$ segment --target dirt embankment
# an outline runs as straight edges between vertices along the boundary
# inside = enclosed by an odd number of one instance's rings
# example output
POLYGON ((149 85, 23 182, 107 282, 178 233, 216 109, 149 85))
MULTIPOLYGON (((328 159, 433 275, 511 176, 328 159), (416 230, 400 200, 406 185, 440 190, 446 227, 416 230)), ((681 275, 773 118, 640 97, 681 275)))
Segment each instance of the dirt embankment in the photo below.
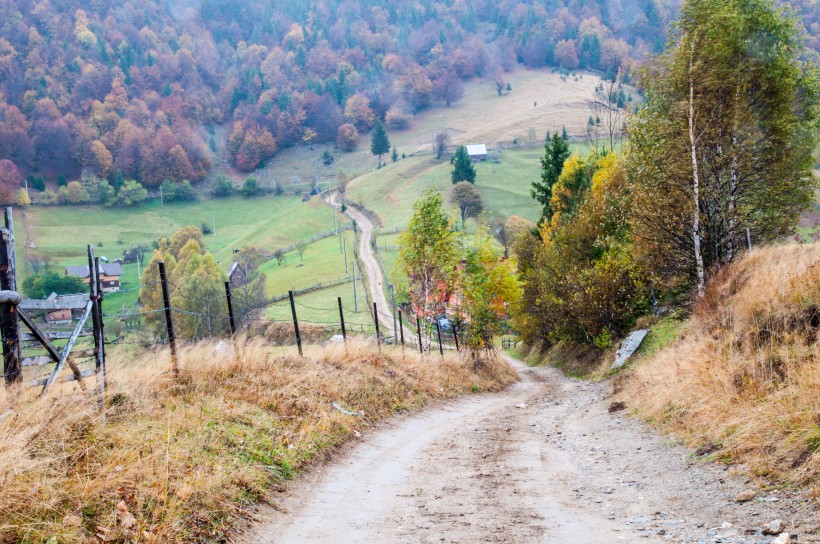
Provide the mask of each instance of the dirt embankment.
POLYGON ((820 243, 759 248, 723 270, 712 279, 703 300, 698 303, 683 335, 675 343, 639 364, 624 379, 623 400, 641 416, 683 439, 695 449, 709 449, 716 458, 747 465, 751 470, 774 484, 798 484, 810 486, 816 497, 820 497, 820 243))

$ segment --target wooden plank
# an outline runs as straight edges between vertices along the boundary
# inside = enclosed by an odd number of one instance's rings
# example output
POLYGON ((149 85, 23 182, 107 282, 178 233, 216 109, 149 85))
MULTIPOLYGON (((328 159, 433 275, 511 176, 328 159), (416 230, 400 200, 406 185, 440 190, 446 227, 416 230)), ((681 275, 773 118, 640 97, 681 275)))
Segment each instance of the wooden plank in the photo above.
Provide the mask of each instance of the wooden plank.
MULTIPOLYGON (((47 364, 52 364, 57 362, 47 355, 27 357, 22 360, 22 367, 43 366, 47 364)), ((92 357, 96 354, 93 349, 88 349, 84 350, 78 351, 72 353, 72 358, 83 358, 92 357)))
POLYGON ((19 305, 22 299, 19 293, 15 291, 5 290, 0 290, 0 304, 6 304, 19 305))
POLYGON ((71 348, 76 341, 83 326, 90 315, 91 315, 93 303, 89 301, 84 312, 82 317, 75 330, 75 334, 71 337, 62 352, 56 368, 46 381, 40 394, 44 394, 47 389, 54 381, 68 358, 71 348))
MULTIPOLYGON (((28 316, 24 310, 18 308, 18 314, 20 318, 30 330, 32 334, 46 350, 51 358, 58 363, 61 359, 61 355, 49 340, 46 334, 43 333, 32 319, 28 316)), ((79 369, 71 357, 69 356, 67 360, 68 364, 84 391, 85 387, 81 380, 81 375, 79 369)))
MULTIPOLYGON (((26 383, 25 385, 31 387, 46 386, 49 382, 50 377, 31 381, 26 383)), ((92 376, 96 374, 96 369, 88 369, 80 372, 80 379, 92 376)), ((76 376, 72 374, 58 381, 64 383, 78 380, 76 376)))
POLYGON ((24 299, 20 302, 20 307, 25 310, 47 310, 51 311, 55 310, 76 309, 84 309, 89 299, 88 295, 82 295, 81 302, 74 301, 58 300, 24 299))

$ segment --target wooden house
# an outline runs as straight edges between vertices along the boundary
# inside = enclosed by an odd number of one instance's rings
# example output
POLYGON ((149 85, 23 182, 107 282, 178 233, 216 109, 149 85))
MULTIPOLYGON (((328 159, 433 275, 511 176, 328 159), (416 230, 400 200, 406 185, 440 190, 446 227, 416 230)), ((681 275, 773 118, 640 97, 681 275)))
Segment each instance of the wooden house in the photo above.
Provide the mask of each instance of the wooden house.
POLYGON ((230 284, 231 288, 236 288, 241 287, 245 285, 247 281, 247 277, 245 269, 236 261, 232 263, 232 265, 228 272, 228 277, 230 284))
MULTIPOLYGON (((122 266, 117 263, 104 263, 100 262, 100 280, 103 292, 115 292, 120 290, 120 278, 122 274, 122 266)), ((89 270, 88 266, 69 266, 65 268, 65 274, 82 278, 87 285, 90 280, 89 270)))

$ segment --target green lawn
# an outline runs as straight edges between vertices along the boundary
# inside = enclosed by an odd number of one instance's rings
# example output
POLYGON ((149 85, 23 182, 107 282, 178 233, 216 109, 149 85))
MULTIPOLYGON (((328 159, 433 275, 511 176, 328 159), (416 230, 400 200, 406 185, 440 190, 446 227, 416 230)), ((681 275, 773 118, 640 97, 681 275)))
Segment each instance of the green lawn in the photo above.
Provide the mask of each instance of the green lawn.
MULTIPOLYGON (((285 263, 279 265, 275 259, 260 265, 260 271, 266 275, 266 283, 265 294, 269 297, 285 294, 292 289, 301 289, 320 282, 336 280, 345 277, 345 263, 344 256, 340 251, 339 237, 335 236, 320 240, 307 246, 301 259, 296 251, 289 252, 285 257, 285 263)), ((352 231, 345 231, 345 236, 348 255, 348 267, 352 275, 353 255, 353 235, 352 231)))
MULTIPOLYGON (((412 205, 426 189, 432 188, 443 193, 448 201, 452 185, 450 178, 452 167, 448 161, 436 161, 428 155, 407 158, 361 177, 354 181, 348 188, 347 198, 362 203, 379 215, 385 227, 405 227, 412 212, 412 205)), ((543 153, 542 147, 529 149, 510 149, 503 151, 500 163, 494 164, 488 161, 474 164, 477 172, 475 186, 480 192, 484 201, 488 218, 505 219, 512 215, 518 215, 535 222, 540 214, 540 207, 530 196, 531 183, 540 177, 540 159, 543 153)), ((571 148, 585 155, 588 149, 582 144, 573 144, 571 148)))
MULTIPOLYGON (((364 330, 373 325, 367 302, 365 298, 363 284, 360 279, 357 288, 357 293, 359 305, 359 313, 355 312, 353 284, 349 282, 341 285, 308 293, 295 297, 297 316, 300 322, 338 325, 340 322, 337 297, 342 297, 345 319, 349 330, 364 330)), ((292 317, 289 301, 285 300, 265 308, 264 316, 272 320, 290 321, 292 317)))
POLYGON ((154 201, 132 208, 118 209, 87 206, 79 207, 32 207, 26 210, 25 222, 19 210, 15 210, 15 226, 19 268, 25 273, 22 256, 49 255, 56 266, 86 263, 86 246, 92 243, 98 256, 106 256, 112 260, 133 244, 149 245, 187 225, 216 227, 216 234, 203 237, 206 245, 225 270, 230 266, 231 251, 247 245, 257 245, 269 251, 334 227, 333 211, 317 198, 305 203, 294 197, 261 197, 252 199, 232 198, 160 205, 154 201))

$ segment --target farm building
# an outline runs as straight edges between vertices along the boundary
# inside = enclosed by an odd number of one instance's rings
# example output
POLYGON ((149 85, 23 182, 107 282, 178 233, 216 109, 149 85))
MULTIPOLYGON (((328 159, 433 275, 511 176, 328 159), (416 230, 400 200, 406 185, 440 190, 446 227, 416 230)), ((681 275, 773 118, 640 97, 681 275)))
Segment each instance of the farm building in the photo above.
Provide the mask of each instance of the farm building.
MULTIPOLYGON (((122 268, 120 264, 116 263, 106 263, 100 262, 100 279, 103 292, 115 292, 120 290, 120 278, 122 274, 122 268)), ((83 279, 84 283, 89 283, 90 279, 89 270, 89 266, 69 266, 65 268, 65 275, 77 276, 83 279)))
POLYGON ((485 144, 476 144, 474 145, 467 145, 466 149, 469 156, 473 161, 483 161, 487 159, 487 149, 485 144))
POLYGON ((53 293, 45 300, 49 302, 54 302, 63 305, 71 305, 73 308, 63 308, 52 311, 46 314, 46 323, 54 325, 70 323, 74 319, 79 319, 84 312, 84 305, 88 302, 89 298, 87 294, 64 295, 59 295, 53 293))
POLYGON ((234 261, 231 267, 228 272, 228 276, 231 287, 237 288, 245 285, 246 281, 246 273, 244 269, 238 262, 234 261))

